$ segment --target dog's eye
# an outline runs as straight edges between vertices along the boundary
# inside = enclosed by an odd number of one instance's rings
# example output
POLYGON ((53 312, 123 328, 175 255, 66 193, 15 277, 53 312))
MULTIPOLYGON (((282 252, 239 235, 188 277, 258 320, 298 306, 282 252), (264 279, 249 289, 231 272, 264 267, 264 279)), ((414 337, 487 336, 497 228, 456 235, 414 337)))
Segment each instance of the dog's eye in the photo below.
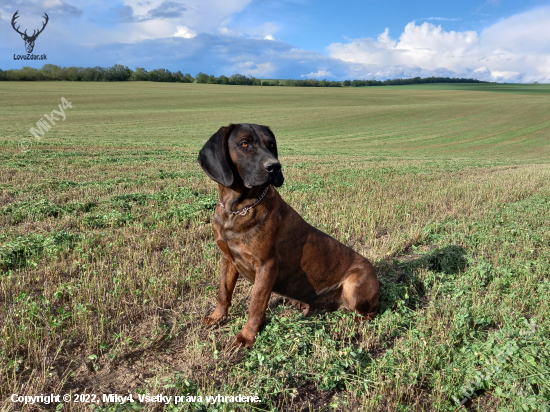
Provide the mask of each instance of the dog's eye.
POLYGON ((240 146, 244 148, 247 148, 249 146, 248 142, 243 142, 239 144, 241 145, 240 146))
POLYGON ((273 143, 269 143, 269 148, 273 148, 274 146, 274 144, 273 143))

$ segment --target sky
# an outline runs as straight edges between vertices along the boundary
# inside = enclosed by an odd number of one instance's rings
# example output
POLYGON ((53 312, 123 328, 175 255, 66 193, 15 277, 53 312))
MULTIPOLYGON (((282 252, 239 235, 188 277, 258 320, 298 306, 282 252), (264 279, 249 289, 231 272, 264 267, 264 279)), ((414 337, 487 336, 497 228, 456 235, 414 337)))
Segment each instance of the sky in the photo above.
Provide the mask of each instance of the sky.
POLYGON ((550 82, 550 0, 463 0, 459 1, 349 0, 122 0, 0 0, 0 70, 15 69, 27 66, 38 68, 47 63, 63 66, 89 67, 121 64, 131 68, 142 67, 148 70, 160 68, 196 75, 199 71, 217 76, 238 73, 259 78, 282 79, 314 78, 331 80, 378 79, 440 76, 473 78, 498 82, 550 82), (36 39, 33 54, 46 56, 48 60, 32 61, 15 59, 20 55, 26 55, 25 42, 12 26, 12 17, 17 10, 16 28, 29 34, 43 26, 45 12, 49 18, 47 25, 36 39))

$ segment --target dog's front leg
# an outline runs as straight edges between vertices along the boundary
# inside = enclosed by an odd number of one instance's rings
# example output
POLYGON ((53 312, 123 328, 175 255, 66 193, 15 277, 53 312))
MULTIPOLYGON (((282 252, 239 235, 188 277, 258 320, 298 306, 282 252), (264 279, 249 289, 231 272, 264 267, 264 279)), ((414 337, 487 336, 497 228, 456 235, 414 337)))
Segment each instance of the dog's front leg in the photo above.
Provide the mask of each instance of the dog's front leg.
POLYGON ((235 345, 240 346, 242 345, 249 349, 253 344, 260 327, 265 319, 265 314, 266 310, 274 284, 278 274, 278 263, 273 259, 263 263, 258 271, 256 277, 252 292, 251 301, 249 309, 249 317, 245 326, 241 332, 235 336, 235 345))
POLYGON ((211 315, 203 319, 203 324, 207 324, 218 323, 224 320, 227 316, 229 307, 231 303, 232 295, 239 275, 237 270, 228 257, 222 256, 220 267, 220 281, 217 306, 211 315))

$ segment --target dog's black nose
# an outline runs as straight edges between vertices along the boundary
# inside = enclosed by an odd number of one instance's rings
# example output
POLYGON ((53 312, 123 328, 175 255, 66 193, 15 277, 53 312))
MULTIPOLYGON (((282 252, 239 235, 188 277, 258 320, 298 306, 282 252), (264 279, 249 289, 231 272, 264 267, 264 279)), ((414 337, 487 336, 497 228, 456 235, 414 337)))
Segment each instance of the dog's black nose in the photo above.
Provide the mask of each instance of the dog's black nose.
POLYGON ((265 170, 269 173, 275 173, 280 171, 281 169, 281 165, 278 161, 276 162, 269 162, 265 164, 265 170))

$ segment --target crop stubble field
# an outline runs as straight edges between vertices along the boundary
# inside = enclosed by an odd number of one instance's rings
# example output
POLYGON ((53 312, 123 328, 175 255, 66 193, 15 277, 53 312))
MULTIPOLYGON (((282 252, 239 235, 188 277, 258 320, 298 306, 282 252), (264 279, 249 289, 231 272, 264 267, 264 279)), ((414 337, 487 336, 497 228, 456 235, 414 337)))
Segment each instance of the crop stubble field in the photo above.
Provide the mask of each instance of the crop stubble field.
MULTIPOLYGON (((8 400, 11 394, 95 393, 187 395, 259 395, 261 404, 188 404, 164 406, 164 410, 319 410, 456 411, 458 401, 470 395, 462 410, 547 410, 550 399, 550 256, 550 167, 550 86, 538 85, 434 85, 329 89, 148 83, 1 82, 0 87, 0 365, 0 410, 15 410, 23 407, 8 400), (212 310, 216 301, 220 254, 213 240, 210 222, 218 187, 203 174, 195 159, 199 149, 212 133, 227 123, 250 122, 269 125, 277 136, 286 182, 280 189, 283 198, 309 222, 363 254, 375 264, 382 282, 382 307, 375 321, 356 324, 353 314, 341 312, 305 317, 277 296, 272 297, 265 326, 251 351, 231 350, 231 339, 245 323, 251 287, 244 279, 238 282, 228 321, 223 326, 203 327, 200 320, 212 310), (28 131, 45 114, 55 109, 63 96, 74 105, 38 143, 28 131), (21 139, 35 140, 32 149, 24 154, 16 146, 21 139)), ((163 409, 162 404, 100 405, 99 410, 163 409)), ((85 410, 85 404, 65 404, 63 410, 85 410)), ((58 405, 34 405, 26 410, 55 409, 58 405)))

